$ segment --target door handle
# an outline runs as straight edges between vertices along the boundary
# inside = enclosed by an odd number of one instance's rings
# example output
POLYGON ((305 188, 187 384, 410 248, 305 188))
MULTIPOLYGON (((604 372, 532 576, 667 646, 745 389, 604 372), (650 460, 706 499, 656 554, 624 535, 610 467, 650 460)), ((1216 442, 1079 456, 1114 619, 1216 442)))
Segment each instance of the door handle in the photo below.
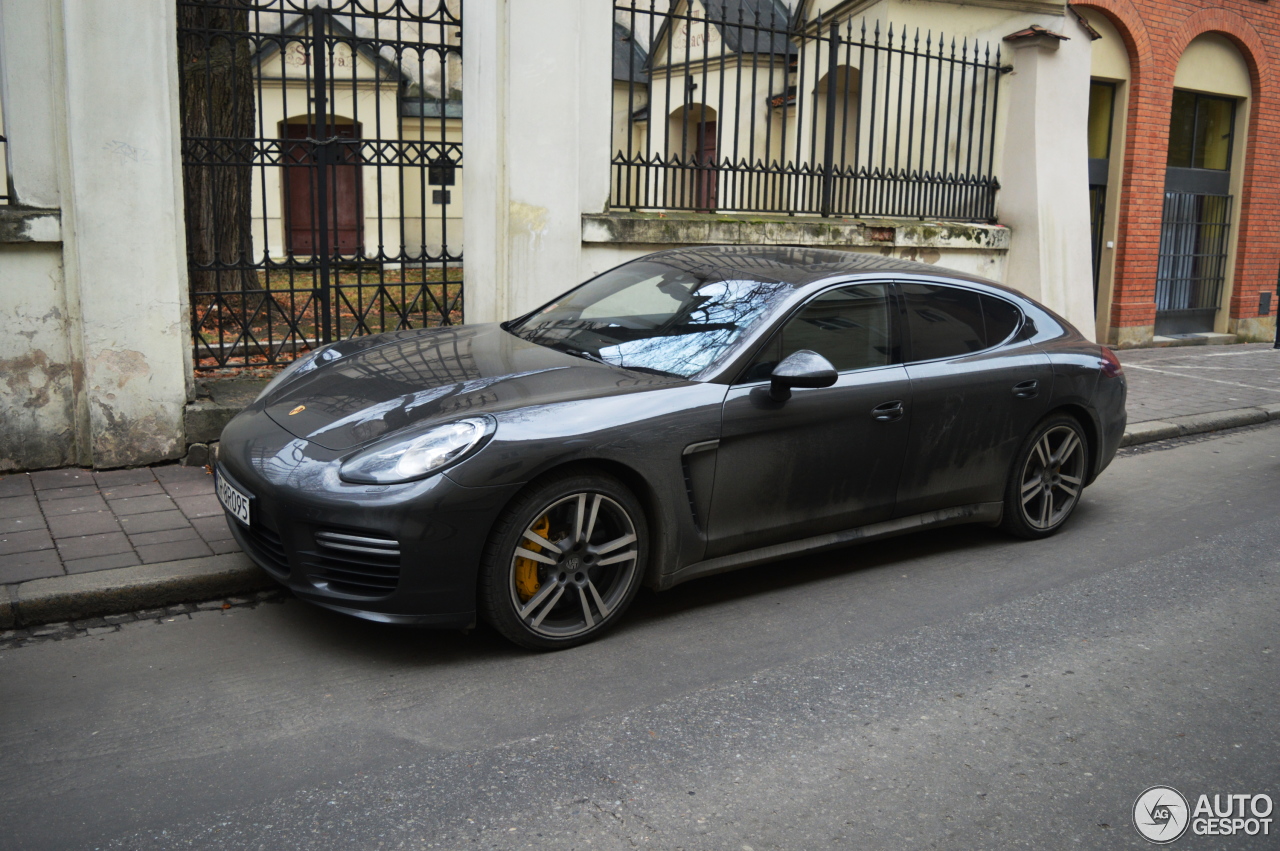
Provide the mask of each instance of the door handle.
POLYGON ((872 409, 871 414, 872 418, 878 421, 893 421, 901 418, 904 413, 904 407, 902 401, 897 400, 883 403, 872 409))
POLYGON ((1015 385, 1012 389, 1013 395, 1017 398, 1035 398, 1038 394, 1038 380, 1026 380, 1015 385))

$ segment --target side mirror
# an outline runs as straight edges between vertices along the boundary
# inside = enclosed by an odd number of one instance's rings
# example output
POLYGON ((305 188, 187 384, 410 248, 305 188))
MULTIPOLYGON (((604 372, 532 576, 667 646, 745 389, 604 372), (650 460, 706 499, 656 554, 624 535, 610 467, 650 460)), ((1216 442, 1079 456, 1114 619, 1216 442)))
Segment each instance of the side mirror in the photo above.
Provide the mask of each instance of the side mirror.
POLYGON ((776 401, 781 402, 791 398, 791 387, 809 388, 818 388, 831 386, 836 382, 838 374, 834 366, 825 358, 819 354, 810 350, 799 350, 782 360, 771 372, 770 396, 776 401))

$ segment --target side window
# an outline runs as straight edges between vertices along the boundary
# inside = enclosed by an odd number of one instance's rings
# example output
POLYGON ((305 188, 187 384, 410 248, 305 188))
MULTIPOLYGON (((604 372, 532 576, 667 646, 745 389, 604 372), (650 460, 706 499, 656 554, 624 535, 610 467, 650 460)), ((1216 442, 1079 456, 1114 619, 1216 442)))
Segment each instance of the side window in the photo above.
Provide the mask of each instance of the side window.
POLYGON ((889 313, 888 285, 871 284, 845 287, 825 292, 812 299, 776 333, 760 352, 745 376, 746 381, 766 380, 776 364, 789 355, 803 349, 814 351, 824 356, 841 372, 886 365, 892 361, 892 347, 889 313))
POLYGON ((904 297, 911 348, 911 360, 918 361, 960 356, 987 348, 982 306, 977 292, 947 286, 906 283, 899 286, 904 297))
POLYGON ((985 335, 987 347, 998 345, 1008 339, 1019 326, 1021 318, 1021 311, 1011 303, 999 298, 987 296, 980 296, 985 324, 985 335))

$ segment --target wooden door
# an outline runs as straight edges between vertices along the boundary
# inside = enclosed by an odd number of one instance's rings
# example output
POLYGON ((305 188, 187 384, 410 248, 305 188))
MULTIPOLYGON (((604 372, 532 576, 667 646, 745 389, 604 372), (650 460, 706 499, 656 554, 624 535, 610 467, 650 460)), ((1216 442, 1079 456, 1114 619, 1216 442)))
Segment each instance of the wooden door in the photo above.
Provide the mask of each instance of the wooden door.
POLYGON ((697 146, 696 163, 698 167, 695 189, 695 199, 698 210, 710 212, 716 208, 717 198, 718 173, 716 167, 718 161, 717 140, 717 121, 700 121, 697 126, 697 146))
MULTIPOLYGON (((318 163, 316 145, 313 141, 315 129, 313 125, 291 124, 286 127, 286 147, 283 171, 286 243, 288 251, 295 255, 315 255, 319 247, 318 181, 321 167, 318 163)), ((330 255, 359 255, 363 242, 363 219, 359 145, 347 140, 359 140, 358 125, 346 124, 329 127, 328 137, 339 141, 329 146, 337 163, 326 166, 327 200, 328 248, 330 255)))

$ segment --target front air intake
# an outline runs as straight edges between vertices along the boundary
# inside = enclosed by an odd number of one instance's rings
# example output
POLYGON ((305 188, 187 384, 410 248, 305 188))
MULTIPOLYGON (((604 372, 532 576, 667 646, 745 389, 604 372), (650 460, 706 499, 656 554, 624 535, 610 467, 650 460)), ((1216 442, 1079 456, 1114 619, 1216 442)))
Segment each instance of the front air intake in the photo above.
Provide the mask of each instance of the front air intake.
POLYGON ((383 597, 395 591, 400 575, 400 553, 399 542, 392 538, 374 533, 356 533, 325 530, 315 533, 316 552, 305 554, 305 564, 315 584, 338 593, 364 597, 383 597))

